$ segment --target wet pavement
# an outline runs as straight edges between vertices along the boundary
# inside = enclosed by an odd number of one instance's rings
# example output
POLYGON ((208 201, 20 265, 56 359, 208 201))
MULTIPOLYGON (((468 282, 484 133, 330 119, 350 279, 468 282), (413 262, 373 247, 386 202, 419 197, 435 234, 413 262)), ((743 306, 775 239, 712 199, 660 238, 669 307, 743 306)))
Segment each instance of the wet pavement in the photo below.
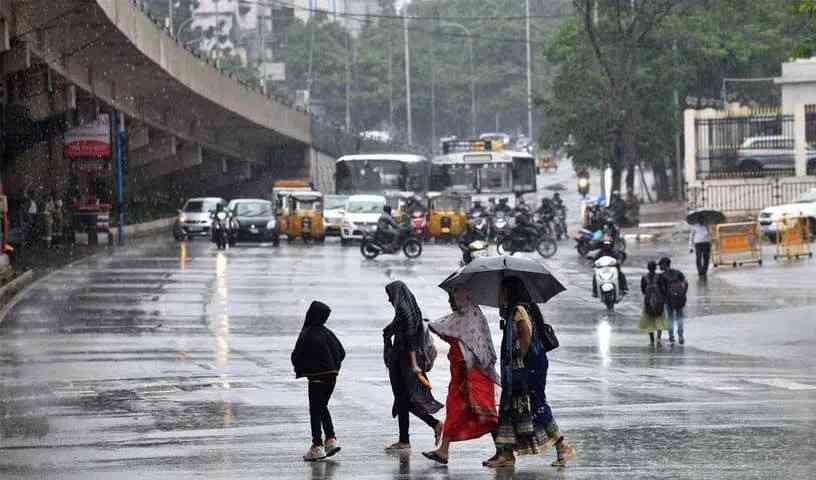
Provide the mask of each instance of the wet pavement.
MULTIPOLYGON (((556 326, 563 347, 552 353, 548 392, 558 423, 578 449, 578 459, 566 470, 551 469, 552 452, 546 458, 522 457, 515 470, 490 472, 479 464, 493 452, 490 437, 452 446, 452 462, 446 469, 434 466, 419 453, 432 447, 432 431, 413 420, 411 456, 385 455, 381 447, 396 440, 397 424, 389 415, 392 399, 382 358, 381 329, 394 315, 382 287, 391 280, 402 279, 414 290, 427 318, 447 313, 447 297, 435 286, 459 265, 456 247, 428 245, 422 258, 412 262, 397 256, 365 262, 356 248, 343 248, 333 240, 322 246, 282 245, 242 245, 221 254, 205 241, 176 244, 169 236, 87 258, 43 278, 0 324, 0 478, 134 478, 427 479, 766 478, 807 479, 816 471, 816 382, 814 262, 768 263, 762 268, 717 269, 704 284, 691 274, 691 259, 681 244, 634 247, 626 269, 634 286, 647 260, 671 253, 692 281, 686 346, 649 348, 647 335, 638 331, 640 295, 632 295, 611 315, 590 295, 591 271, 566 241, 548 265, 569 290, 544 307, 545 317, 556 326), (334 309, 330 323, 349 353, 330 407, 343 449, 333 462, 306 464, 299 459, 309 443, 305 382, 293 379, 289 356, 310 300, 322 299, 334 309)), ((430 376, 438 399, 444 400, 449 379, 446 347, 437 341, 441 356, 430 376)), ((497 341, 499 337, 497 311, 486 309, 497 341)))

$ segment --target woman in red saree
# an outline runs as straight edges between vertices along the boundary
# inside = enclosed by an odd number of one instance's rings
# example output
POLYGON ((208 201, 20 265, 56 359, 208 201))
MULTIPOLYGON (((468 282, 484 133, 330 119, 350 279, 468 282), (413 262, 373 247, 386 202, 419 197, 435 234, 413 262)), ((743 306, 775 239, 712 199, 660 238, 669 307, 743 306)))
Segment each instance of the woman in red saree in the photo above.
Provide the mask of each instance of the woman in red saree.
POLYGON ((487 321, 480 308, 471 301, 468 290, 456 289, 451 298, 451 305, 453 312, 449 315, 429 324, 429 329, 451 345, 448 357, 450 361, 451 377, 446 405, 446 419, 444 423, 442 440, 437 450, 422 453, 425 457, 442 464, 448 464, 450 443, 475 439, 493 431, 498 423, 498 419, 495 396, 495 385, 499 383, 495 367, 497 359, 487 321))

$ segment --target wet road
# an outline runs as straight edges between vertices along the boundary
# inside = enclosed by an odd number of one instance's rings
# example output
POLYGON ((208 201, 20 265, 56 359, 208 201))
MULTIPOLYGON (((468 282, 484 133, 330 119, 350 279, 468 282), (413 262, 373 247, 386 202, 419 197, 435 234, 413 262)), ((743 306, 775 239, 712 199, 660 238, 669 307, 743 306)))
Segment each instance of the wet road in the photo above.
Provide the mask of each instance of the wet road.
MULTIPOLYGON (((454 445, 449 468, 435 467, 419 454, 432 446, 432 431, 413 421, 413 454, 403 458, 382 453, 383 446, 396 440, 397 423, 390 418, 391 394, 381 356, 381 329, 393 315, 382 287, 391 280, 404 279, 415 292, 428 318, 447 313, 446 296, 435 286, 458 265, 455 247, 428 246, 424 256, 412 263, 399 256, 364 262, 356 248, 342 248, 334 241, 321 247, 245 245, 220 254, 204 241, 179 244, 164 238, 82 261, 49 276, 34 287, 0 324, 0 478, 103 478, 294 478, 568 479, 609 478, 812 478, 816 467, 816 391, 814 263, 775 264, 739 270, 718 270, 705 285, 692 278, 686 345, 651 349, 645 334, 637 331, 640 296, 632 296, 611 316, 590 295, 590 270, 564 242, 558 257, 546 263, 570 289, 544 308, 545 315, 556 327, 563 347, 552 353, 548 393, 560 426, 577 446, 579 457, 569 469, 560 472, 548 466, 552 458, 522 458, 514 471, 488 472, 479 463, 491 454, 490 438, 454 445), (309 439, 304 381, 294 381, 288 357, 310 300, 321 299, 334 308, 330 323, 349 352, 331 406, 343 450, 335 461, 309 465, 299 461, 309 439)), ((646 260, 673 251, 669 246, 635 248, 627 269, 634 284, 646 260)), ((431 376, 438 399, 444 399, 449 378, 445 347, 438 342, 441 358, 431 376)), ((689 255, 677 255, 682 269, 691 272, 689 255)), ((486 310, 498 340, 496 310, 486 310)))

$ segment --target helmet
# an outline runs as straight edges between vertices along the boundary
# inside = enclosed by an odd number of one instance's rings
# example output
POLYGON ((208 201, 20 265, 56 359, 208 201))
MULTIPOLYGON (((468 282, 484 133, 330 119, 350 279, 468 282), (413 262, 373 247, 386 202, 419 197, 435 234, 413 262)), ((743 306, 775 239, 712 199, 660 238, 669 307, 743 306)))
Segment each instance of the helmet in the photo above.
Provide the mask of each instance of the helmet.
POLYGON ((671 263, 671 260, 667 257, 664 256, 659 260, 658 265, 662 267, 666 268, 670 267, 671 263))

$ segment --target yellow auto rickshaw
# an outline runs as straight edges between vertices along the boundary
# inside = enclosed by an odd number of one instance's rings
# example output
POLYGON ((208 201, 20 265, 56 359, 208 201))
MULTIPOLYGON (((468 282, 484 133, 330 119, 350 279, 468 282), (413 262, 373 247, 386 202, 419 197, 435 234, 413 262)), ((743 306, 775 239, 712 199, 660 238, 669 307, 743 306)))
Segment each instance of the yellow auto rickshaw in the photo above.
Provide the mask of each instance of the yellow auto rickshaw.
POLYGON ((323 218, 323 194, 316 191, 298 191, 290 194, 287 200, 288 213, 285 224, 287 239, 291 242, 298 238, 302 238, 304 242, 316 241, 321 244, 325 239, 325 230, 323 218))
POLYGON ((540 157, 537 163, 537 166, 540 171, 544 173, 557 172, 559 165, 559 163, 556 157, 552 155, 546 155, 541 157, 540 157))
POLYGON ((460 237, 465 231, 470 200, 469 197, 454 195, 428 194, 428 229, 430 236, 438 241, 452 241, 460 237))

